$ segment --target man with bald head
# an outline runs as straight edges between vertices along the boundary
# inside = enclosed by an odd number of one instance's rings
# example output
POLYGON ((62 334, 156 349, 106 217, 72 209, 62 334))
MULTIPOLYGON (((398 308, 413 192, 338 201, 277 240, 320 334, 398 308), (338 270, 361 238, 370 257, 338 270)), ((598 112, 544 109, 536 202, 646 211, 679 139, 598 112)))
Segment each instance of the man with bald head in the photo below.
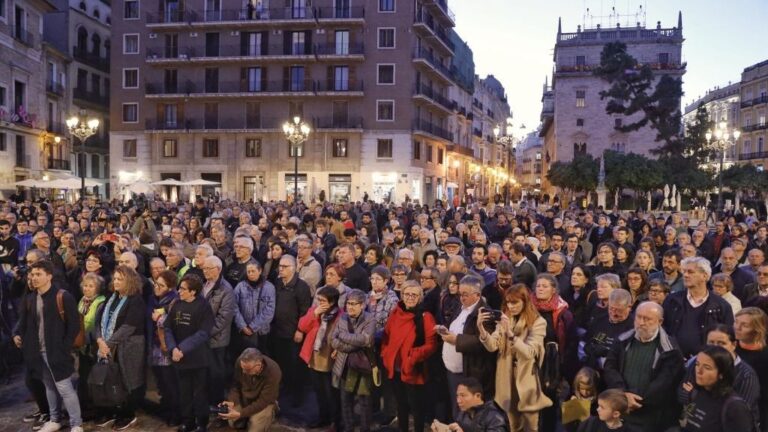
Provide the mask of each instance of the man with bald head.
POLYGON ((623 390, 629 402, 629 413, 625 418, 625 422, 644 432, 664 431, 676 424, 679 417, 679 409, 676 400, 676 390, 683 373, 683 356, 674 339, 668 335, 662 326, 664 318, 664 309, 656 303, 646 301, 639 305, 635 313, 633 329, 619 336, 609 352, 604 365, 604 379, 607 387, 623 390))

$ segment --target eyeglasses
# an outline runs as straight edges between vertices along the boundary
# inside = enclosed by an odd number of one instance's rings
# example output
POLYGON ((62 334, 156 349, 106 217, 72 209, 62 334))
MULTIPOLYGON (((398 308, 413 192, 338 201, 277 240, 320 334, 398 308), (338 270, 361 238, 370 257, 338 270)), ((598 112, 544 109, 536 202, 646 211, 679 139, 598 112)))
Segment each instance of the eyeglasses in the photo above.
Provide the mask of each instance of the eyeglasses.
POLYGON ((392 277, 402 277, 407 275, 404 273, 393 273, 392 277))
POLYGON ((479 293, 471 292, 464 292, 459 294, 461 298, 465 298, 475 295, 479 293))
POLYGON ((420 294, 412 293, 403 293, 402 296, 404 298, 411 298, 411 299, 415 298, 419 298, 420 296, 420 294))
POLYGON ((429 276, 430 277, 426 276, 422 276, 421 275, 420 280, 429 280, 434 279, 433 277, 429 276))
POLYGON ((290 268, 293 266, 289 265, 283 265, 281 264, 277 267, 282 268, 290 268))
POLYGON ((359 306, 363 303, 359 302, 347 301, 346 304, 348 306, 359 306))

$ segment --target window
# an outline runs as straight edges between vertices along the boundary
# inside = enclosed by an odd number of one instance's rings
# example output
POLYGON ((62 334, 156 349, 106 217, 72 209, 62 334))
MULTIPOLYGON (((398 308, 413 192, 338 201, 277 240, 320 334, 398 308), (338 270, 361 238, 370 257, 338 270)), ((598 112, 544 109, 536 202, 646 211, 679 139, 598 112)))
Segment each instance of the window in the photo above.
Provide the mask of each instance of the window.
POLYGON ((94 154, 92 155, 91 156, 91 177, 95 178, 99 178, 101 175, 100 171, 99 155, 95 154, 94 154))
POLYGON ((426 147, 426 161, 429 163, 433 162, 433 145, 431 144, 427 144, 426 147))
POLYGON ((124 19, 139 19, 139 0, 125 0, 124 5, 124 19))
POLYGON ((438 148, 437 153, 437 163, 439 164, 443 164, 444 162, 444 151, 442 148, 438 148))
POLYGON ((170 128, 176 128, 178 124, 178 108, 176 104, 165 104, 163 108, 164 122, 165 127, 170 128))
POLYGON ((5 0, 0 0, 0 19, 5 20, 7 17, 6 13, 7 1, 5 0))
POLYGON ((137 139, 131 139, 129 140, 123 140, 123 158, 137 158, 137 139))
POLYGON ((745 140, 743 144, 743 148, 742 153, 744 154, 748 154, 752 152, 751 140, 745 140))
POLYGON ((378 64, 377 80, 377 84, 382 85, 395 85, 395 64, 378 64))
POLYGON ((125 34, 123 38, 123 54, 139 54, 139 34, 125 34))
POLYGON ((576 107, 585 107, 585 103, 586 91, 584 90, 577 90, 576 93, 576 107))
POLYGON ((162 153, 163 157, 168 158, 173 158, 177 157, 177 143, 176 139, 164 139, 162 145, 162 153))
POLYGON ((245 106, 246 128, 251 129, 257 129, 261 128, 260 113, 260 103, 256 102, 246 102, 245 106))
POLYGON ((6 152, 7 150, 7 137, 6 133, 0 133, 0 152, 6 152))
POLYGON ((584 125, 584 119, 582 118, 577 118, 576 121, 576 126, 581 127, 585 126, 584 125))
POLYGON ((210 129, 217 129, 219 125, 218 118, 219 120, 218 111, 218 103, 204 103, 204 120, 205 128, 210 129))
POLYGON ((165 58, 178 58, 178 34, 166 34, 164 38, 164 52, 165 58))
POLYGON ((248 56, 258 56, 262 55, 262 49, 263 33, 259 32, 242 32, 241 35, 241 55, 248 56))
POLYGON ((576 66, 585 66, 586 64, 586 57, 583 55, 579 55, 577 56, 576 57, 576 66))
POLYGON ((617 129, 622 127, 623 123, 622 119, 618 118, 614 119, 614 128, 617 129))
POLYGON ((393 144, 392 139, 377 139, 377 158, 387 158, 392 159, 393 144))
POLYGON ((395 0, 379 0, 379 12, 395 12, 395 0))
POLYGON ((343 158, 347 157, 348 145, 348 139, 333 139, 333 148, 332 153, 333 157, 339 158, 343 158))
POLYGON ((391 49, 395 48, 395 28, 378 28, 378 48, 383 49, 391 49))
MULTIPOLYGON (((574 156, 581 154, 581 155, 585 155, 586 153, 586 143, 575 143, 573 144, 574 152, 574 156)), ((539 157, 540 159, 540 153, 539 155, 538 153, 539 157)))
POLYGON ((133 89, 138 88, 138 76, 139 72, 137 68, 131 69, 123 69, 123 89, 133 89))
POLYGON ((304 143, 303 143, 296 146, 292 145, 288 145, 289 151, 289 157, 303 157, 303 153, 304 143))
POLYGON ((303 66, 291 66, 290 69, 290 91, 304 91, 304 83, 305 85, 304 74, 305 70, 303 66))
POLYGON ((414 141, 413 146, 413 159, 416 160, 420 160, 421 158, 421 149, 422 145, 421 141, 414 141))
POLYGON ((219 68, 205 68, 205 89, 206 93, 214 93, 219 91, 219 68))
POLYGON ((124 103, 122 106, 122 119, 123 123, 138 123, 138 103, 124 103))
POLYGON ((304 31, 296 31, 292 33, 291 46, 291 55, 304 55, 305 51, 306 35, 304 31))
POLYGON ((659 53, 658 56, 658 63, 662 64, 660 65, 665 65, 669 64, 669 53, 659 53))
POLYGON ((245 157, 252 158, 256 158, 261 157, 261 138, 247 138, 245 144, 245 157))
POLYGON ((203 157, 212 158, 217 158, 219 155, 219 144, 218 139, 203 139, 203 157))
POLYGON ((349 91, 349 66, 334 66, 334 91, 349 91))
POLYGON ((764 137, 760 137, 758 139, 757 146, 757 150, 760 154, 761 153, 764 151, 764 137))
POLYGON ((249 67, 244 70, 244 72, 246 83, 246 92, 257 92, 262 91, 262 67, 249 67))
POLYGON ((335 55, 349 55, 349 30, 336 30, 335 33, 335 55))
POLYGON ((4 107, 7 106, 7 92, 6 87, 4 87, 0 86, 0 107, 4 107))
POLYGON ((394 121, 394 100, 378 100, 377 103, 377 121, 394 121))

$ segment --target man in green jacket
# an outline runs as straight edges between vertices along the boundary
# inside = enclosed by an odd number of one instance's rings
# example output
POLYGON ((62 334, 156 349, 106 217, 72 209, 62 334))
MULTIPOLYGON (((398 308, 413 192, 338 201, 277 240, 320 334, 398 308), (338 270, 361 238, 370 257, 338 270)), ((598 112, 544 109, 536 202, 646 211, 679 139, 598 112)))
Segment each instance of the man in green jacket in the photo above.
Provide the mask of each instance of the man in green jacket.
POLYGON ((221 407, 226 406, 228 411, 218 415, 223 419, 228 420, 231 427, 235 427, 239 429, 247 427, 248 432, 264 432, 268 431, 276 416, 280 382, 282 374, 281 370, 277 363, 254 348, 246 348, 235 363, 234 381, 227 401, 222 402, 221 407))

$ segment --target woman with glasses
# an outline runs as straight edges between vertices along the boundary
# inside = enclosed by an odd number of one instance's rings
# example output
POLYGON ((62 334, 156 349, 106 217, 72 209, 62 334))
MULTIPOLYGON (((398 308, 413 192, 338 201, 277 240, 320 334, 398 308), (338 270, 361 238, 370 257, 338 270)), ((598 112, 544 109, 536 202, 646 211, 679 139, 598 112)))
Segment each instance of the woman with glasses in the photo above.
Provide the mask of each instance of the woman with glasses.
POLYGON ((371 396, 374 387, 372 377, 371 361, 375 359, 373 350, 376 321, 372 314, 365 312, 366 304, 366 295, 363 291, 356 289, 351 289, 347 297, 346 310, 335 327, 331 341, 331 346, 336 351, 332 372, 332 383, 334 387, 340 389, 342 417, 345 430, 353 431, 355 423, 354 409, 356 405, 360 408, 360 432, 367 432, 371 430, 372 422, 372 415, 371 396))
MULTIPOLYGON (((78 304, 78 311, 82 320, 85 338, 85 345, 79 349, 77 353, 79 361, 78 366, 78 375, 87 379, 96 360, 96 323, 97 315, 101 306, 106 299, 103 294, 104 280, 100 276, 93 274, 86 274, 83 278, 81 287, 82 291, 82 297, 78 304)), ((92 409, 93 403, 90 399, 87 385, 82 381, 78 388, 78 395, 83 413, 88 417, 92 416, 92 409)))
POLYGON ((731 277, 724 273, 719 273, 712 276, 710 283, 712 287, 712 291, 728 302, 730 305, 734 316, 742 309, 742 302, 732 293, 734 286, 733 281, 731 277))
POLYGON ((648 282, 648 300, 663 306, 664 301, 670 292, 670 288, 668 284, 664 281, 660 279, 655 279, 648 282))
POLYGON ((392 289, 399 298, 401 298, 402 288, 408 277, 409 276, 407 267, 401 264, 397 264, 392 267, 392 289))
MULTIPOLYGON (((342 264, 338 263, 334 263, 327 266, 325 272, 325 285, 322 287, 329 287, 335 289, 339 294, 338 306, 343 310, 345 306, 347 295, 351 288, 344 284, 343 280, 346 274, 346 270, 342 264)), ((316 293, 312 304, 316 306, 318 303, 318 295, 316 291, 316 293)), ((319 293, 320 288, 318 288, 319 293)))
POLYGON ((87 274, 93 274, 102 277, 104 280, 104 286, 110 286, 111 280, 112 279, 108 270, 103 261, 103 256, 96 250, 91 250, 87 252, 84 263, 81 267, 77 267, 70 272, 68 278, 71 281, 69 286, 75 286, 79 289, 75 291, 69 291, 78 294, 74 296, 79 299, 80 295, 80 288, 82 284, 83 277, 87 274))
POLYGON ((496 324, 495 330, 490 333, 486 325, 492 322, 491 312, 484 312, 479 315, 477 322, 481 343, 490 352, 498 352, 496 371, 495 401, 508 415, 512 432, 538 432, 539 411, 552 405, 552 402, 541 390, 536 361, 543 357, 547 322, 539 314, 531 300, 528 288, 523 284, 518 283, 507 289, 503 298, 501 319, 496 324))
POLYGON ((153 287, 153 295, 149 298, 148 309, 148 322, 147 326, 148 334, 149 363, 156 381, 161 398, 160 403, 161 416, 168 426, 176 426, 180 425, 179 410, 179 385, 177 371, 173 366, 173 362, 165 340, 165 330, 163 324, 170 310, 180 298, 176 290, 177 278, 175 271, 163 270, 158 276, 153 287))
MULTIPOLYGON (((393 290, 389 288, 390 280, 390 271, 384 266, 377 266, 372 270, 370 279, 372 290, 367 294, 366 303, 366 311, 374 317, 374 344, 378 367, 383 371, 383 365, 379 355, 382 338, 385 326, 393 309, 397 306, 399 299, 393 290)), ((374 413, 381 409, 387 418, 395 418, 394 397, 391 383, 386 374, 382 374, 382 387, 375 388, 371 399, 374 413), (383 397, 383 406, 379 403, 383 397)))
POLYGON ((424 397, 424 386, 427 378, 424 364, 437 348, 435 333, 435 320, 431 313, 423 311, 421 304, 424 294, 421 285, 415 281, 407 281, 401 287, 402 300, 393 310, 385 327, 381 351, 382 361, 388 377, 392 381, 397 403, 397 414, 399 430, 403 432, 409 432, 409 417, 413 417, 416 432, 422 432, 424 423, 424 413, 422 407, 424 397))
POLYGON ((642 302, 648 300, 648 274, 643 270, 639 268, 630 268, 627 273, 624 283, 624 288, 631 293, 633 309, 642 302))
POLYGON ((461 280, 466 274, 461 272, 457 272, 450 275, 448 279, 447 289, 442 290, 440 294, 439 314, 436 318, 439 324, 449 326, 451 317, 456 316, 461 308, 459 289, 459 284, 461 280))

